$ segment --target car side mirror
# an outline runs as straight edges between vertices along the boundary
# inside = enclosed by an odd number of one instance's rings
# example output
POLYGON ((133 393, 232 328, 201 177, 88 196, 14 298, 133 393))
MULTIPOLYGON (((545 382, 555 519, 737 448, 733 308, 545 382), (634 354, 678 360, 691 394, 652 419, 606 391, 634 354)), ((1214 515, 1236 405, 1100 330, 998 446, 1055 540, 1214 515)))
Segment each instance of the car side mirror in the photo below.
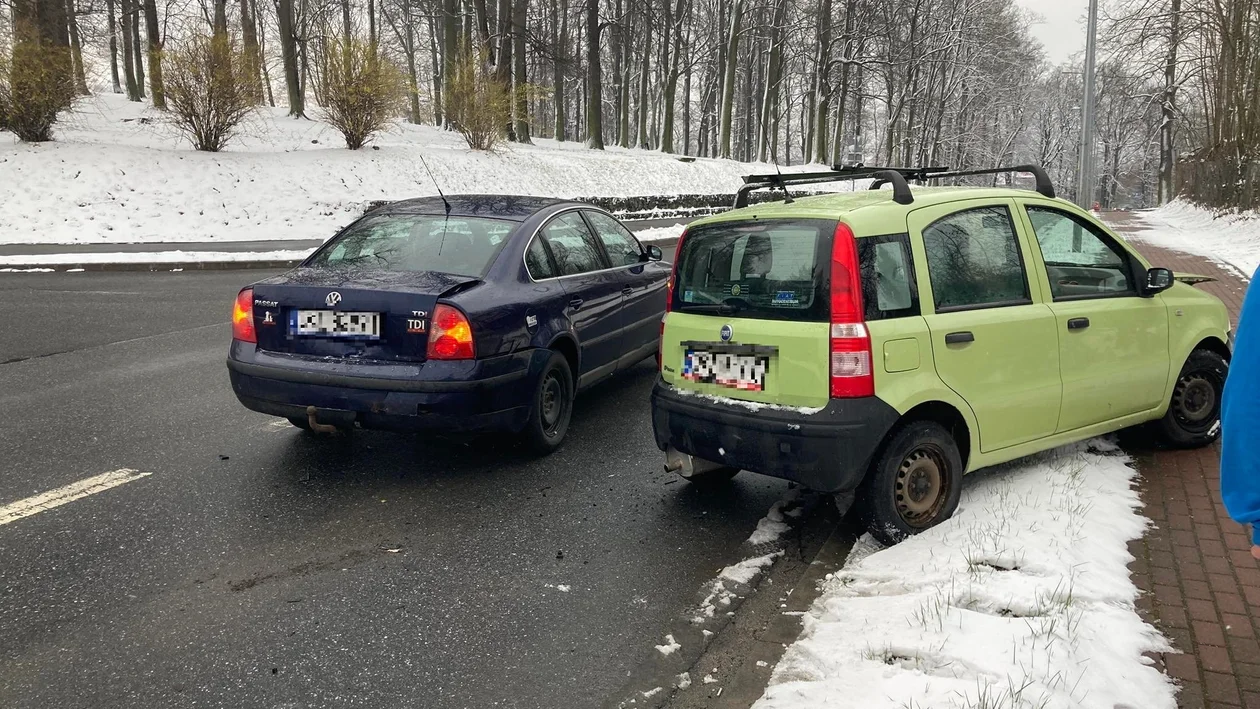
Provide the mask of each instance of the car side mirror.
POLYGON ((1158 267, 1148 269, 1146 276, 1146 282, 1144 288, 1144 295, 1149 297, 1171 288, 1174 283, 1174 277, 1173 273, 1170 269, 1158 267))
POLYGON ((646 260, 651 261, 663 261, 663 252, 660 247, 649 243, 646 248, 646 260))

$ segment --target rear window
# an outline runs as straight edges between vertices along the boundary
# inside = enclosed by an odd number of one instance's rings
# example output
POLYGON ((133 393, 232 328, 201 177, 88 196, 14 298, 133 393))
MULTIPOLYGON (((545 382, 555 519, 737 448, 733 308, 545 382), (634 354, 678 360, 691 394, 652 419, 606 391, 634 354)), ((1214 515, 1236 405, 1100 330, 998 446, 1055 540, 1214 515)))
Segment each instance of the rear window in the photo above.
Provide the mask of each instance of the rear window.
POLYGON ((673 309, 678 312, 783 320, 824 321, 829 319, 829 302, 824 289, 831 237, 836 227, 836 222, 825 220, 757 220, 725 222, 694 228, 687 232, 679 257, 673 309))
POLYGON ((483 276, 516 225, 510 221, 482 218, 448 217, 436 215, 386 214, 367 217, 350 226, 313 255, 307 266, 350 266, 393 271, 435 271, 466 276, 483 276))

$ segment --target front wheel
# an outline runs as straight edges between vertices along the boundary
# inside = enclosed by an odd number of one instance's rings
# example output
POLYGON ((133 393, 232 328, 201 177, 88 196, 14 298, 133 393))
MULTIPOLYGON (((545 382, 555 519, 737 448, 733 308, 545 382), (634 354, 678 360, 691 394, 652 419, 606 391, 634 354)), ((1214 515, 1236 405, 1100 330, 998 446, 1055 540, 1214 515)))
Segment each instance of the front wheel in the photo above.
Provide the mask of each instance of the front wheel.
POLYGON ((562 443, 571 419, 575 389, 571 369, 565 357, 557 352, 553 352, 544 367, 535 389, 529 418, 523 433, 526 444, 537 453, 545 455, 555 451, 562 443))
POLYGON ((1221 397, 1228 372, 1229 364, 1222 356, 1209 350, 1194 350, 1187 359, 1176 382, 1167 413, 1156 424, 1156 428, 1162 439, 1170 445, 1181 448, 1195 448, 1210 445, 1220 436, 1221 397))
POLYGON ((894 434, 868 472, 858 489, 855 510, 859 513, 871 535, 883 544, 892 545, 948 519, 957 508, 962 488, 963 466, 956 442, 944 427, 933 421, 917 421, 904 426, 894 434))

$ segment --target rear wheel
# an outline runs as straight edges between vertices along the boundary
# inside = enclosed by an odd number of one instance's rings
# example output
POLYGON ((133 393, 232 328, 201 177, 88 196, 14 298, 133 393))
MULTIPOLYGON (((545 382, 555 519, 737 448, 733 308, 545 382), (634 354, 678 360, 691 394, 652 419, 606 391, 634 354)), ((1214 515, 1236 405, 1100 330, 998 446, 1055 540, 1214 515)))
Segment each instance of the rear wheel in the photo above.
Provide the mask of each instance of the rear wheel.
POLYGON ((1213 443, 1220 435, 1221 396, 1228 371, 1229 365, 1223 357, 1209 350, 1194 350, 1187 359, 1175 384, 1168 411, 1155 425, 1162 439, 1171 445, 1183 448, 1203 447, 1213 443))
POLYGON ((865 523, 871 535, 884 544, 891 545, 938 524, 951 516, 956 509, 961 495, 963 466, 957 445, 947 430, 935 421, 917 421, 904 426, 894 434, 859 486, 855 508, 865 523))
POLYGON ((539 378, 534 394, 530 415, 523 433, 526 444, 537 453, 548 454, 557 449, 562 443, 571 419, 574 396, 574 384, 571 369, 565 357, 557 352, 552 352, 539 378))

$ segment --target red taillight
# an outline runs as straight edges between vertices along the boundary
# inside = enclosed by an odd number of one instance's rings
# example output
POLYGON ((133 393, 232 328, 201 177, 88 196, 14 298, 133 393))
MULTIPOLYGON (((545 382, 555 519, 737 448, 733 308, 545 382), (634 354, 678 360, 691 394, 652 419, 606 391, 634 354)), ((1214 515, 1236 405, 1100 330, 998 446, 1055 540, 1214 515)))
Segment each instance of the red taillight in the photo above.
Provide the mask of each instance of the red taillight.
POLYGON ((433 311, 428 342, 427 358, 437 360, 458 360, 475 358, 475 353, 472 329, 467 318, 460 310, 448 305, 438 304, 433 311))
POLYGON ((865 323, 859 264, 856 242, 852 231, 845 223, 839 223, 834 236, 831 261, 830 396, 838 398, 854 398, 874 395, 874 377, 872 367, 872 346, 865 323))
POLYGON ((251 288, 246 288, 239 292, 233 307, 232 332, 234 339, 250 343, 257 343, 253 312, 253 292, 251 288))
POLYGON ((666 316, 662 317, 660 324, 660 336, 658 344, 658 351, 657 362, 659 371, 663 362, 665 320, 668 313, 672 311, 672 307, 674 295, 674 289, 678 276, 679 258, 687 230, 683 230, 676 245, 671 274, 667 282, 666 306, 665 310, 666 316))

